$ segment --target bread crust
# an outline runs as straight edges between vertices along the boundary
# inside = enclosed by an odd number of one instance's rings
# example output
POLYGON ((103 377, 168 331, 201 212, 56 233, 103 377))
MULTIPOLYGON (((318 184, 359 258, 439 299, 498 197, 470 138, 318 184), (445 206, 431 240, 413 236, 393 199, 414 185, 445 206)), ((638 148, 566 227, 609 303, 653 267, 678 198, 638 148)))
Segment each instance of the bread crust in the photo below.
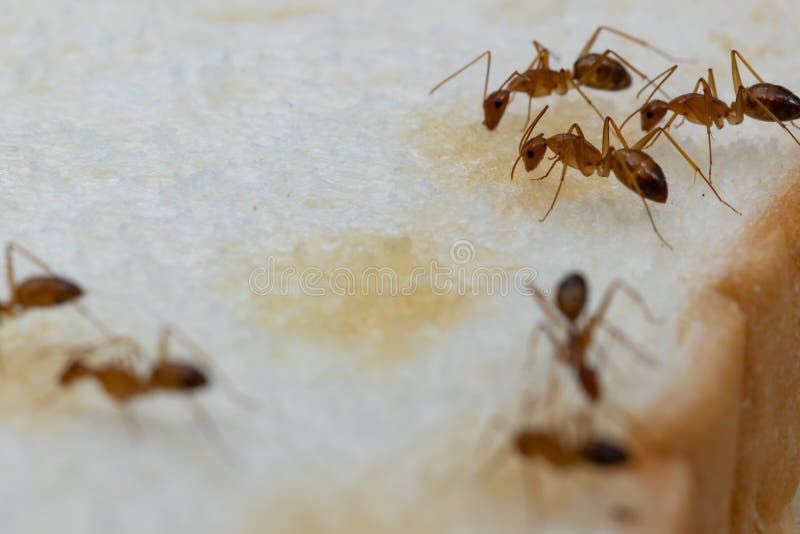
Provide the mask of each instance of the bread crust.
POLYGON ((740 245, 733 251, 727 268, 691 301, 679 318, 678 338, 684 348, 680 382, 666 388, 659 400, 646 409, 652 432, 643 438, 654 453, 683 457, 690 468, 692 483, 687 521, 693 533, 796 533, 791 505, 800 479, 800 413, 795 406, 800 385, 800 210, 800 180, 792 179, 793 184, 746 227, 740 245))

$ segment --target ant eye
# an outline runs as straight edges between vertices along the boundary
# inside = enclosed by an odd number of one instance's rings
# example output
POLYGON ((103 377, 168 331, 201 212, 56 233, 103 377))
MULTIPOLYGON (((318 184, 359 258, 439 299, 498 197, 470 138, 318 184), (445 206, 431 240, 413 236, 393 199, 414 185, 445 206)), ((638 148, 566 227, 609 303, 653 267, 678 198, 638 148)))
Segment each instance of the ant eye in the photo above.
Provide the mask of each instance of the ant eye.
POLYGON ((526 154, 527 158, 533 158, 535 155, 535 151, 533 150, 528 150, 526 154))
POLYGON ((648 111, 646 114, 647 118, 652 118, 654 115, 655 114, 651 111, 648 111))
POLYGON ((494 107, 497 109, 501 108, 503 104, 503 100, 501 99, 496 99, 494 103, 494 107))

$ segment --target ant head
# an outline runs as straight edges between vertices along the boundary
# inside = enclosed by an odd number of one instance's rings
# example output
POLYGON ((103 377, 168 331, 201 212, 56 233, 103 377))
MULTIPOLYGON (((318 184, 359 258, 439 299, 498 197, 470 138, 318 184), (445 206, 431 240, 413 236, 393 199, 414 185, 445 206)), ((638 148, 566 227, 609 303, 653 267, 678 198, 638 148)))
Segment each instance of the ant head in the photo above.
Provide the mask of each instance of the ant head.
POLYGON ((642 106, 641 111, 640 110, 641 126, 642 130, 646 132, 654 128, 665 116, 668 110, 666 101, 660 100, 653 100, 642 106))
POLYGON ((493 130, 499 123, 510 100, 510 91, 504 89, 500 89, 489 94, 483 102, 484 114, 484 119, 483 123, 489 130, 493 130))
POLYGON ((547 150, 546 140, 543 134, 539 134, 533 138, 528 140, 520 149, 520 157, 522 158, 526 171, 530 172, 538 166, 542 160, 547 150))
POLYGON ((69 364, 62 372, 59 377, 59 385, 66 386, 88 374, 88 370, 81 361, 76 359, 69 363, 69 364))
POLYGON ((593 439, 584 445, 581 452, 582 455, 587 461, 599 466, 613 466, 625 463, 630 459, 630 454, 626 449, 619 445, 607 440, 599 439, 593 439))
POLYGON ((192 365, 170 361, 161 363, 153 369, 150 379, 152 383, 164 389, 181 390, 189 390, 201 388, 207 385, 209 381, 206 375, 200 370, 192 365))
POLYGON ((579 317, 585 307, 588 291, 587 284, 584 277, 578 273, 572 273, 564 278, 559 285, 556 297, 556 303, 558 308, 564 315, 568 319, 573 322, 579 317))
POLYGON ((581 82, 582 85, 597 89, 613 91, 622 90, 631 86, 632 80, 630 75, 624 65, 615 59, 608 56, 605 57, 597 64, 601 57, 599 54, 592 53, 581 56, 577 59, 573 66, 573 76, 575 80, 579 80, 590 71, 592 71, 590 75, 581 82))
MULTIPOLYGON (((769 83, 758 83, 749 87, 745 95, 744 113, 751 118, 764 121, 773 121, 770 113, 782 122, 795 120, 800 118, 800 98, 785 87, 769 83), (766 110, 761 107, 762 104, 766 110)), ((735 108, 735 104, 730 107, 735 108)))
POLYGON ((595 369, 587 364, 580 365, 578 372, 578 377, 582 388, 585 394, 593 401, 597 401, 600 396, 600 385, 598 375, 595 369))

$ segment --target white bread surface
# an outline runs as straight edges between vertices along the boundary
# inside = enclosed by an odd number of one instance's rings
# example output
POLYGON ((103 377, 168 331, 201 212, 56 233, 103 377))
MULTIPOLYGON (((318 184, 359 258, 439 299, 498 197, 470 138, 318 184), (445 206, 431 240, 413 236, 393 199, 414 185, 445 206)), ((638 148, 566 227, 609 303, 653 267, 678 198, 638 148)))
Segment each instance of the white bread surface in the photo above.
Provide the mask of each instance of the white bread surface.
MULTIPOLYGON (((196 399, 211 423, 194 418, 191 404, 176 396, 154 396, 120 411, 94 383, 79 383, 42 407, 72 346, 99 341, 93 329, 67 308, 37 312, 0 324, 3 382, 0 392, 0 524, 4 533, 510 532, 795 533, 791 505, 800 475, 800 416, 796 406, 800 372, 799 147, 776 125, 751 120, 714 132, 714 185, 743 215, 727 210, 663 138, 650 152, 668 176, 669 200, 650 209, 672 250, 661 245, 637 196, 614 179, 569 172, 558 204, 545 223, 538 222, 555 192, 559 169, 542 182, 530 182, 547 167, 508 180, 526 110, 525 98, 516 98, 495 132, 481 126, 482 65, 474 67, 429 97, 429 87, 486 49, 494 51, 490 89, 532 60, 534 37, 560 56, 553 64, 569 68, 589 35, 601 22, 616 26, 694 63, 683 63, 666 88, 673 95, 685 92, 713 65, 721 99, 731 101, 730 49, 736 47, 767 80, 800 91, 800 43, 794 2, 672 2, 658 5, 613 0, 590 7, 581 2, 310 2, 226 0, 60 3, 13 0, 2 6, 0 59, 0 224, 3 239, 20 242, 87 290, 86 304, 117 330, 152 349, 159 324, 173 322, 207 350, 225 377, 196 399), (621 295, 607 317, 656 363, 650 365, 605 334, 598 339, 610 357, 600 368, 606 397, 590 410, 569 373, 552 365, 551 350, 543 341, 528 355, 528 334, 543 317, 530 295, 468 282, 479 268, 496 268, 509 280, 524 267, 550 293, 565 273, 578 269, 588 277, 592 309, 613 279, 623 279, 638 291, 661 320, 649 322, 632 301, 621 295), (583 466, 559 471, 542 462, 492 461, 521 424, 547 424, 567 435, 597 433, 625 441, 637 455, 632 467, 608 472, 583 466), (319 284, 330 284, 333 269, 387 269, 406 281, 418 266, 451 268, 453 286, 443 293, 423 280, 407 295, 376 295, 367 284, 355 283, 354 295, 305 295, 295 283, 286 294, 253 286, 253 275, 273 261, 277 273, 320 268, 319 284), (226 382, 257 400, 259 410, 249 412, 224 395, 226 382), (539 403, 553 368, 559 385, 555 402, 539 403)), ((600 146, 602 123, 577 94, 534 100, 534 110, 551 105, 537 130, 552 136, 579 122, 589 141, 600 146)), ((611 47, 652 76, 672 62, 611 35, 600 36, 595 51, 611 47)), ((617 93, 586 90, 598 108, 620 120, 635 108, 638 78, 631 89, 617 93)), ((703 170, 708 150, 704 128, 688 123, 673 132, 703 170)), ((639 136, 635 120, 624 132, 633 141, 639 136)), ((19 277, 35 271, 20 261, 19 277)))

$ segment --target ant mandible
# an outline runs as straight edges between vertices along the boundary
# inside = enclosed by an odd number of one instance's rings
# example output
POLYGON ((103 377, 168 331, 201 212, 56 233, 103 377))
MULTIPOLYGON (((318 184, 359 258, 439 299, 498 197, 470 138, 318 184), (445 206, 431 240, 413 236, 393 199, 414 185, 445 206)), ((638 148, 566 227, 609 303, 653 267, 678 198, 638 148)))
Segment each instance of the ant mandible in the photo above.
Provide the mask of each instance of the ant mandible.
POLYGON ((650 85, 661 79, 640 109, 634 111, 622 124, 622 128, 636 113, 640 114, 642 131, 650 131, 671 111, 672 115, 664 126, 666 131, 679 115, 689 122, 705 126, 707 132, 709 165, 708 176, 710 182, 713 161, 711 143, 711 126, 722 129, 726 120, 731 125, 741 124, 746 116, 762 121, 775 122, 789 134, 799 146, 800 140, 783 124, 800 118, 800 97, 783 87, 775 84, 765 82, 738 51, 731 50, 731 64, 733 87, 736 98, 730 105, 719 99, 712 68, 708 68, 708 79, 699 78, 691 93, 680 95, 668 102, 657 99, 651 99, 677 68, 676 64, 660 74, 641 89, 637 96, 650 85), (759 82, 747 88, 742 84, 737 57, 759 82), (702 94, 696 92, 702 86, 703 90, 702 94))
POLYGON ((640 307, 648 320, 656 321, 641 295, 622 280, 616 280, 609 285, 595 312, 582 320, 588 298, 588 285, 584 276, 579 273, 570 273, 560 281, 555 297, 555 306, 551 305, 541 290, 531 285, 535 299, 547 320, 538 324, 531 333, 529 346, 532 350, 536 345, 540 333, 544 333, 555 349, 555 358, 574 372, 579 386, 591 403, 596 403, 602 400, 603 392, 597 369, 588 359, 588 352, 593 342, 596 331, 601 326, 615 339, 648 363, 654 363, 652 359, 643 353, 616 327, 604 320, 616 294, 621 291, 640 307), (566 325, 566 340, 561 340, 552 327, 566 325))
POLYGON ((446 78, 431 89, 429 95, 485 57, 487 64, 483 96, 484 125, 491 131, 497 127, 514 92, 526 93, 529 98, 527 123, 530 119, 532 99, 556 94, 563 95, 574 88, 602 119, 604 116, 580 88, 581 86, 610 91, 618 91, 631 87, 631 77, 625 66, 645 80, 649 80, 647 76, 632 65, 617 53, 609 49, 601 54, 589 52, 601 31, 605 30, 652 50, 673 62, 676 59, 645 41, 616 29, 606 26, 599 26, 588 40, 574 63, 572 71, 566 69, 552 70, 549 65, 549 51, 537 41, 532 41, 538 53, 524 72, 514 71, 503 83, 498 90, 488 93, 488 87, 491 64, 491 51, 487 50, 446 78))
POLYGON ((548 149, 555 153, 552 164, 544 175, 532 180, 544 180, 557 164, 562 162, 562 171, 559 185, 549 208, 540 221, 544 221, 554 208, 563 185, 568 167, 576 168, 585 176, 597 175, 605 178, 613 173, 620 182, 639 196, 644 206, 653 229, 664 245, 671 248, 657 228, 646 200, 664 204, 668 196, 668 185, 662 169, 643 149, 654 136, 662 132, 681 155, 704 180, 714 193, 718 200, 736 213, 741 213, 722 198, 700 169, 669 133, 662 128, 652 130, 630 148, 620 129, 611 117, 605 117, 601 151, 587 141, 579 125, 575 122, 565 134, 557 134, 548 138, 541 134, 531 137, 535 126, 550 107, 546 105, 523 134, 518 147, 519 154, 512 167, 511 180, 519 160, 523 161, 526 171, 530 172, 539 165, 548 149), (614 129, 615 134, 623 145, 624 149, 614 149, 610 144, 610 128, 614 129))

